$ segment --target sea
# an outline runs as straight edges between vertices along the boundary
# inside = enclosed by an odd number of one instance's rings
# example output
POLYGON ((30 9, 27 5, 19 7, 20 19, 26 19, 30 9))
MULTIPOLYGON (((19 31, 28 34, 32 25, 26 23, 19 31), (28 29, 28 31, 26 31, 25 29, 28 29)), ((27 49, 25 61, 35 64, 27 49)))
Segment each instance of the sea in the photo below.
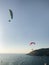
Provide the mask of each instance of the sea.
POLYGON ((0 54, 0 65, 49 65, 49 56, 32 56, 24 54, 0 54))

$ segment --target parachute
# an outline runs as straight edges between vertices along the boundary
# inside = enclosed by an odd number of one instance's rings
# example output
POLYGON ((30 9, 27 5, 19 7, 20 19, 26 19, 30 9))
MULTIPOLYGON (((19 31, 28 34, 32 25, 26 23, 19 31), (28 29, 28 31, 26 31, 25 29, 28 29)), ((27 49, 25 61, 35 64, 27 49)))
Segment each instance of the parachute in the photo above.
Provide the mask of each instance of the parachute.
MULTIPOLYGON (((13 19, 13 13, 11 9, 9 9, 9 11, 11 19, 13 19)), ((10 19, 9 22, 11 21, 10 19)))
POLYGON ((35 46, 35 42, 30 42, 30 45, 34 44, 35 46))

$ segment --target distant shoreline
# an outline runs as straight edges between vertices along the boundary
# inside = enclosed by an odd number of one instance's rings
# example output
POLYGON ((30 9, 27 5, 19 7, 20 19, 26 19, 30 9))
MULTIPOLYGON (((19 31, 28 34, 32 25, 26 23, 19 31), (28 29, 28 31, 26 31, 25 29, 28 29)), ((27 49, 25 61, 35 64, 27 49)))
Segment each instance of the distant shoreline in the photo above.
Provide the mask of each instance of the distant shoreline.
POLYGON ((29 52, 31 53, 29 53, 25 55, 37 56, 49 56, 49 48, 43 48, 41 49, 36 50, 29 52))

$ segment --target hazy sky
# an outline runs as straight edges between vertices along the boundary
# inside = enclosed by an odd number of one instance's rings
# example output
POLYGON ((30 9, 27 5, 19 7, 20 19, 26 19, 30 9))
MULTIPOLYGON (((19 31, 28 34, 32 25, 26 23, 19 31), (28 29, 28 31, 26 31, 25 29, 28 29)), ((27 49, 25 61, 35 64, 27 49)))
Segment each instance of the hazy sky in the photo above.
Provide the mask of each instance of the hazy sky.
POLYGON ((0 53, 11 53, 9 52, 14 53, 24 53, 28 52, 32 49, 44 48, 47 47, 45 48, 49 47, 49 0, 0 0, 0 53), (10 23, 7 21, 10 19, 9 10, 10 8, 13 12, 13 21, 12 19, 10 23), (29 46, 29 44, 32 40, 33 41, 37 44, 35 45, 29 46))

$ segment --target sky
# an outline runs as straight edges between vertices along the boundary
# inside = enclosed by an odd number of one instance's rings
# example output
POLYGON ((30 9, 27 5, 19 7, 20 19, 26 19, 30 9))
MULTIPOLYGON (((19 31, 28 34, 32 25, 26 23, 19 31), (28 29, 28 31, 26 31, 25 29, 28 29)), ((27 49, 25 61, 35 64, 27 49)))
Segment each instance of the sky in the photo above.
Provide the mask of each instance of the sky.
POLYGON ((33 50, 43 48, 49 48, 49 0, 0 0, 0 53, 27 53, 33 50), (10 23, 9 20, 10 18, 9 9, 11 9, 13 13, 13 18, 10 23), (36 44, 31 46, 28 44, 32 41, 36 43, 36 44))

